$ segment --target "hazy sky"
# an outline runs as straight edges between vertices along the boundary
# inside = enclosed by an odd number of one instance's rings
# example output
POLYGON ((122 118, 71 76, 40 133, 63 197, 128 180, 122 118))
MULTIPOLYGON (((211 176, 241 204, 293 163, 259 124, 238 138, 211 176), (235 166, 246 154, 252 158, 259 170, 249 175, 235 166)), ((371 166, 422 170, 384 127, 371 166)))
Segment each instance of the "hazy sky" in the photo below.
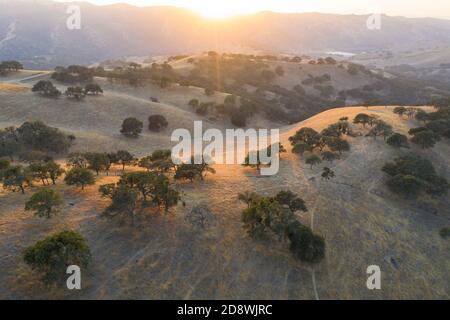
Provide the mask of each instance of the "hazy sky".
POLYGON ((86 0, 89 2, 97 4, 108 4, 122 2, 140 6, 166 5, 170 5, 189 8, 209 17, 218 17, 229 16, 235 14, 244 14, 267 10, 279 12, 311 12, 344 13, 342 14, 352 13, 359 14, 381 12, 391 15, 399 15, 413 17, 429 17, 450 18, 450 0, 218 0, 123 0, 119 1, 109 0, 86 0))

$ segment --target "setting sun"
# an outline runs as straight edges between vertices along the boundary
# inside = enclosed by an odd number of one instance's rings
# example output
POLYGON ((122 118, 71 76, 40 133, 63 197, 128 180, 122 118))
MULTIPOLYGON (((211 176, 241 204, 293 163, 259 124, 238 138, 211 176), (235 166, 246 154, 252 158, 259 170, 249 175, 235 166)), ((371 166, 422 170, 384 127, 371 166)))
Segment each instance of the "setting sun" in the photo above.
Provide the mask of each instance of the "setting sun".
POLYGON ((215 3, 212 5, 210 1, 204 0, 199 0, 189 5, 189 8, 201 15, 207 18, 214 19, 223 19, 242 14, 251 13, 254 8, 251 4, 252 3, 248 4, 244 2, 236 1, 230 1, 219 3, 215 3))

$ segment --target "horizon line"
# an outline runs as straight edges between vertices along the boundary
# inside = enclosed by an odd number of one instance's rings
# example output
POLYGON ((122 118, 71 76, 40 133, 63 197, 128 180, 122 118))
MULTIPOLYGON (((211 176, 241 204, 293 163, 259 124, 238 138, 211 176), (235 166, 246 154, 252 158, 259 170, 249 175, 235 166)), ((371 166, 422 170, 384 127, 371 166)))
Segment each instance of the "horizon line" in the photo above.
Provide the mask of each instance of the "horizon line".
MULTIPOLYGON (((232 19, 235 17, 247 17, 263 13, 284 14, 288 14, 292 15, 297 14, 321 14, 326 15, 349 16, 369 16, 375 14, 380 14, 384 16, 411 19, 428 19, 445 20, 450 21, 450 17, 426 16, 414 16, 398 14, 392 14, 384 12, 360 13, 342 13, 319 11, 281 11, 268 9, 266 10, 262 10, 249 13, 236 14, 232 16, 223 19, 223 20, 232 19)), ((140 5, 128 3, 123 1, 119 1, 107 4, 103 4, 93 3, 92 0, 20 0, 23 1, 29 1, 65 3, 74 3, 87 4, 98 7, 106 7, 120 5, 129 6, 135 8, 171 8, 189 11, 209 21, 209 18, 203 16, 191 8, 187 7, 173 5, 169 4, 165 5, 161 4, 149 5, 140 5)))

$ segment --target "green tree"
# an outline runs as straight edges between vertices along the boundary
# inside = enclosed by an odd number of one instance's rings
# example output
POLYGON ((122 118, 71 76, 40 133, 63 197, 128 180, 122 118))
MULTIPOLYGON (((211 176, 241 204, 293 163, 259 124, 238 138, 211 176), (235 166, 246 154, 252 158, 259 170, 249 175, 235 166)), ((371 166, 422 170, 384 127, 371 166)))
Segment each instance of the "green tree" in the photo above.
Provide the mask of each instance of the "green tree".
POLYGON ((125 184, 109 184, 100 186, 99 191, 103 197, 109 197, 112 201, 111 205, 106 208, 104 214, 110 214, 114 212, 125 213, 131 218, 133 226, 135 223, 135 212, 137 204, 138 195, 138 191, 132 188, 125 184))
POLYGON ((63 204, 63 200, 60 194, 56 191, 52 189, 42 189, 33 194, 31 198, 26 202, 25 207, 25 211, 33 211, 36 216, 42 217, 51 218, 52 214, 56 213, 61 205, 63 204))
POLYGON ((302 199, 296 194, 290 191, 281 191, 275 196, 274 200, 278 202, 279 204, 288 206, 288 207, 293 213, 296 211, 304 211, 304 212, 308 211, 304 200, 302 199))
POLYGON ((418 121, 425 123, 428 121, 429 117, 428 113, 421 109, 418 109, 418 110, 415 116, 415 119, 418 121))
POLYGON ((66 278, 66 271, 68 266, 73 265, 77 265, 86 269, 91 259, 91 255, 89 247, 85 239, 79 233, 72 231, 64 231, 57 234, 52 235, 38 242, 24 251, 24 261, 33 269, 43 274, 43 279, 46 284, 63 283, 66 278))
POLYGON ((87 159, 86 158, 86 153, 74 152, 68 155, 67 162, 70 166, 74 167, 87 168, 89 163, 87 159))
POLYGON ((53 98, 55 98, 61 95, 61 92, 55 87, 51 81, 41 80, 32 87, 32 92, 36 92, 43 96, 53 98))
POLYGON ((426 188, 426 192, 434 196, 441 196, 447 194, 448 190, 450 189, 450 185, 446 179, 442 177, 435 175, 434 175, 427 180, 426 188))
POLYGON ((322 162, 320 158, 316 155, 312 153, 307 153, 304 155, 305 161, 305 163, 310 165, 311 167, 312 170, 313 168, 313 166, 321 163, 322 162))
POLYGON ((85 154, 85 157, 88 163, 88 168, 95 171, 97 175, 98 176, 99 176, 99 172, 102 171, 107 170, 108 167, 110 167, 110 159, 106 153, 90 152, 89 152, 85 154))
POLYGON ((350 150, 350 146, 348 142, 347 141, 340 138, 336 138, 330 137, 327 141, 327 145, 330 149, 332 151, 338 151, 340 155, 341 153, 345 151, 349 151, 350 150))
POLYGON ((45 165, 48 175, 48 176, 51 180, 53 185, 56 185, 56 182, 59 177, 65 172, 65 170, 61 168, 61 166, 53 161, 47 161, 45 165))
POLYGON ((126 166, 134 165, 136 161, 135 157, 129 152, 125 150, 119 150, 116 154, 116 158, 119 164, 122 165, 122 171, 124 171, 126 166))
POLYGON ((130 137, 138 137, 141 132, 143 127, 143 123, 137 119, 133 117, 132 117, 125 119, 122 124, 122 128, 120 132, 125 136, 130 137))
POLYGON ((407 109, 405 107, 401 106, 397 107, 395 107, 393 111, 393 113, 400 115, 398 116, 403 116, 407 111, 407 109))
POLYGON ((270 229, 275 216, 283 214, 283 208, 279 203, 268 198, 261 198, 256 201, 253 201, 247 209, 243 211, 242 216, 242 221, 244 225, 244 228, 247 232, 252 238, 261 238, 265 236, 270 229))
POLYGON ((423 185, 422 181, 411 175, 397 175, 390 179, 387 184, 390 190, 403 196, 406 198, 416 198, 422 189, 423 185))
POLYGON ((425 130, 414 134, 415 135, 411 138, 411 142, 412 142, 419 145, 424 149, 430 148, 434 147, 437 142, 437 137, 435 133, 430 130, 425 130))
POLYGON ((38 162, 32 162, 28 168, 31 173, 32 174, 34 179, 40 180, 45 187, 47 180, 47 183, 49 178, 49 174, 46 163, 42 161, 38 162))
POLYGON ((325 240, 320 236, 314 234, 311 229, 303 225, 302 225, 297 221, 290 224, 288 231, 288 238, 290 241, 290 250, 296 258, 302 261, 313 263, 317 263, 323 259, 325 255, 325 240))
POLYGON ((289 140, 293 146, 299 142, 303 142, 311 148, 311 150, 315 148, 317 145, 320 139, 320 134, 312 128, 304 127, 297 131, 294 135, 294 136, 289 137, 289 140))
POLYGON ((335 160, 339 158, 338 154, 335 153, 330 151, 325 151, 321 153, 322 159, 323 161, 327 161, 332 163, 335 160))
POLYGON ((66 97, 80 101, 82 99, 86 96, 86 92, 85 92, 84 88, 80 87, 76 86, 78 87, 68 87, 65 92, 66 97))
POLYGON ((147 202, 148 198, 152 198, 155 193, 155 183, 158 176, 155 172, 131 172, 123 175, 118 184, 123 184, 140 192, 143 198, 145 203, 147 202))
POLYGON ((356 124, 362 124, 365 129, 366 125, 370 123, 371 119, 372 118, 368 115, 363 113, 360 113, 354 118, 353 123, 356 124))
POLYGON ((70 148, 72 141, 68 136, 62 133, 59 129, 47 126, 47 125, 40 121, 34 121, 32 122, 25 122, 16 130, 19 140, 23 146, 34 151, 49 152, 61 154, 66 152, 70 148))
POLYGON ((14 161, 14 155, 19 151, 21 146, 19 140, 18 134, 15 128, 13 127, 9 127, 4 129, 0 129, 0 157, 7 157, 12 161, 14 161))
POLYGON ((151 131, 159 131, 165 128, 167 128, 168 124, 168 122, 166 118, 164 116, 156 114, 157 115, 151 115, 148 119, 149 124, 148 125, 148 129, 151 131))
POLYGON ((392 191, 401 195, 407 198, 416 198, 422 190, 432 195, 438 196, 446 194, 448 191, 450 186, 446 179, 437 175, 434 167, 430 161, 413 154, 412 154, 394 159, 394 162, 388 162, 381 169, 392 177, 388 182, 388 186, 392 191))
POLYGON ((292 151, 294 153, 302 155, 307 151, 311 151, 311 147, 309 145, 302 141, 301 141, 299 142, 298 142, 293 146, 292 151))
POLYGON ((75 167, 68 171, 64 179, 65 183, 68 185, 75 185, 79 187, 83 190, 84 190, 85 186, 90 185, 94 185, 95 183, 95 178, 93 174, 90 170, 83 168, 77 167, 75 167))
POLYGON ((409 148, 408 140, 406 136, 398 133, 393 133, 387 140, 387 144, 388 144, 393 147, 398 148, 409 148))
POLYGON ((172 162, 171 155, 171 150, 155 150, 152 155, 140 159, 138 163, 139 167, 145 168, 150 171, 151 170, 155 170, 162 173, 170 171, 171 169, 175 167, 174 163, 172 162))
POLYGON ((378 120, 374 121, 373 127, 366 136, 371 136, 375 138, 379 136, 383 136, 384 140, 393 133, 392 126, 388 124, 382 120, 378 120))
POLYGON ((94 83, 90 83, 92 84, 87 84, 84 89, 86 94, 91 94, 96 95, 103 94, 103 91, 99 84, 94 83))
POLYGON ((32 185, 33 176, 29 169, 19 165, 17 166, 10 166, 3 171, 2 175, 3 179, 3 187, 6 189, 10 189, 14 192, 20 190, 22 194, 25 194, 25 188, 32 185))
POLYGON ((170 187, 169 180, 166 176, 162 175, 157 175, 154 183, 155 187, 153 198, 153 202, 159 206, 157 207, 163 207, 166 212, 173 206, 177 205, 181 198, 179 192, 175 190, 170 187))
POLYGON ((201 162, 197 161, 199 156, 192 156, 190 163, 184 163, 176 166, 175 174, 174 179, 179 180, 186 179, 192 181, 197 177, 204 181, 204 176, 207 172, 215 174, 216 173, 215 169, 210 166, 206 160, 202 156, 201 163, 196 164, 195 162, 201 162))

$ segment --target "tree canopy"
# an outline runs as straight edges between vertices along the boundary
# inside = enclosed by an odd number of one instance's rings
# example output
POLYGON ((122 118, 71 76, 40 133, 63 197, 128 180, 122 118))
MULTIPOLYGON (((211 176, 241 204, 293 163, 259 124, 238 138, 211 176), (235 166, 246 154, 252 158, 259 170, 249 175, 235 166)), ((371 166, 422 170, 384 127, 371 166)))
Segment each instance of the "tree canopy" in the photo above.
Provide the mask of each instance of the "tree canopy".
POLYGON ((47 284, 63 284, 67 275, 66 272, 68 266, 75 265, 85 268, 90 263, 91 255, 89 247, 87 242, 82 235, 74 231, 65 231, 49 236, 24 250, 24 261, 33 269, 43 274, 43 281, 47 284))

